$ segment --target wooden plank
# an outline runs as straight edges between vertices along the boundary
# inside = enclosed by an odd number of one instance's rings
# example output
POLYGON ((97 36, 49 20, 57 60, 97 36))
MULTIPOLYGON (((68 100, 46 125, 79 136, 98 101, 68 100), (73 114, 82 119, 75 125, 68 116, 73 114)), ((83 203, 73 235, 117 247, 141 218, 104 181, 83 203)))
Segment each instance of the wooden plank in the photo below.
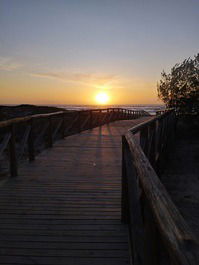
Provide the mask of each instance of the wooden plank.
POLYGON ((148 256, 145 250, 144 241, 144 231, 142 213, 141 207, 139 199, 140 195, 139 186, 139 179, 137 178, 135 169, 133 163, 131 163, 131 156, 129 148, 128 150, 128 146, 126 143, 125 147, 126 146, 124 154, 125 160, 124 158, 124 163, 126 167, 127 180, 128 186, 128 198, 129 223, 130 236, 131 244, 131 249, 133 264, 137 265, 144 264, 142 265, 147 264, 148 256))
MULTIPOLYGON (((18 178, 9 181, 0 187, 0 246, 2 250, 0 254, 0 264, 29 264, 33 263, 44 264, 97 264, 105 265, 114 263, 120 265, 129 264, 128 230, 126 225, 122 224, 120 220, 121 214, 121 170, 121 141, 120 136, 138 120, 128 121, 116 122, 93 129, 74 136, 70 136, 54 144, 54 148, 43 151, 32 163, 24 162, 20 169, 20 174, 18 178)), ((100 114, 105 116, 105 111, 100 114)))
POLYGON ((30 235, 35 236, 57 236, 57 237, 61 236, 65 237, 69 236, 78 236, 99 237, 113 237, 111 238, 118 237, 126 237, 126 233, 127 231, 123 229, 123 230, 116 231, 114 230, 107 230, 109 231, 103 230, 84 230, 86 229, 78 230, 65 230, 67 229, 60 230, 52 229, 54 230, 34 229, 35 230, 28 229, 22 230, 24 229, 2 229, 1 232, 1 236, 5 236, 3 235, 9 236, 9 235, 13 236, 18 235, 22 235, 24 234, 30 236, 30 235))
POLYGON ((27 242, 25 241, 32 242, 49 242, 49 243, 53 242, 57 242, 74 243, 74 242, 79 243, 84 243, 82 242, 89 243, 102 243, 107 242, 112 243, 116 242, 123 243, 128 243, 128 238, 125 236, 114 236, 116 237, 108 236, 67 236, 63 237, 62 235, 58 236, 53 236, 37 235, 39 236, 27 235, 25 232, 24 234, 18 235, 1 235, 1 240, 4 241, 14 241, 27 242))
POLYGON ((80 259, 79 257, 58 257, 45 257, 35 256, 34 259, 28 256, 7 256, 3 255, 1 256, 2 264, 10 265, 21 264, 31 265, 30 264, 47 265, 45 264, 52 265, 56 264, 63 265, 69 264, 72 265, 91 265, 112 264, 118 265, 125 264, 129 264, 129 262, 128 258, 113 258, 115 257, 109 258, 105 258, 101 257, 100 259, 98 258, 91 258, 89 257, 80 259))
POLYGON ((126 242, 122 243, 118 242, 107 242, 63 242, 56 241, 52 242, 45 242, 45 244, 41 242, 33 241, 34 242, 28 241, 3 241, 5 242, 0 242, 0 247, 3 248, 24 248, 33 249, 38 248, 42 250, 42 249, 46 249, 50 250, 52 249, 73 250, 101 250, 116 250, 118 251, 123 250, 127 250, 128 248, 128 243, 126 242))
POLYGON ((129 221, 129 209, 128 192, 128 182, 125 158, 126 142, 125 136, 123 134, 122 139, 122 186, 121 203, 121 221, 124 223, 128 223, 129 221))
POLYGON ((14 229, 19 230, 23 229, 24 230, 42 230, 65 231, 69 230, 72 231, 113 231, 117 232, 120 231, 124 233, 126 231, 125 226, 121 226, 121 224, 75 224, 58 224, 60 225, 52 224, 54 225, 46 224, 33 224, 35 223, 30 224, 26 223, 27 224, 15 224, 15 227, 11 226, 13 225, 9 223, 1 223, 1 229, 9 229, 13 230, 14 229))
POLYGON ((14 255, 27 256, 35 256, 46 257, 44 256, 53 257, 76 257, 74 256, 81 258, 87 257, 91 257, 102 258, 100 257, 107 258, 112 258, 110 257, 117 258, 126 258, 127 254, 127 250, 109 250, 111 249, 105 250, 107 249, 99 250, 101 249, 95 250, 89 250, 83 249, 85 250, 70 249, 70 251, 68 251, 64 249, 51 249, 50 251, 47 249, 31 248, 33 249, 23 248, 1 248, 1 252, 5 255, 9 255, 14 256, 14 255))
MULTIPOLYGON (((0 223, 6 224, 4 223, 11 224, 34 224, 61 225, 75 224, 77 225, 81 224, 82 225, 94 225, 98 224, 109 225, 121 225, 121 223, 120 219, 109 220, 103 219, 95 219, 91 218, 86 220, 78 219, 70 219, 66 220, 58 219, 35 219, 34 220, 30 218, 24 219, 20 219, 20 218, 13 220, 15 219, 8 219, 4 218, 4 220, 2 219, 0 219, 0 223), (6 219, 6 223, 5 221, 6 219)), ((123 225, 122 226, 123 228, 123 225)))

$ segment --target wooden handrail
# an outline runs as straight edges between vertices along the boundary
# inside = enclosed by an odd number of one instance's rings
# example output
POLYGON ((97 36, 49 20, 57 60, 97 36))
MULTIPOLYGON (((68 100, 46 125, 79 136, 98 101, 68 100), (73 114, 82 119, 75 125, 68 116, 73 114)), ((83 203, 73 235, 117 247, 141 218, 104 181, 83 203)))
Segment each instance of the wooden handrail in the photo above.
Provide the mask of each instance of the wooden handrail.
POLYGON ((143 128, 158 120, 162 120, 163 119, 167 116, 171 114, 171 112, 174 113, 174 112, 173 108, 171 111, 164 111, 163 114, 162 114, 159 116, 157 116, 152 119, 148 121, 142 122, 144 123, 139 123, 139 124, 129 129, 133 134, 137 133, 139 131, 143 128))
POLYGON ((7 160, 9 160, 11 176, 17 176, 18 172, 18 165, 21 158, 28 155, 30 161, 34 160, 36 155, 39 151, 38 148, 45 147, 52 147, 55 140, 73 134, 78 133, 84 130, 91 129, 97 126, 100 126, 106 123, 121 119, 133 119, 136 117, 148 116, 149 114, 143 111, 137 111, 135 116, 135 111, 130 110, 126 116, 127 110, 120 108, 109 108, 105 109, 96 109, 77 111, 62 111, 44 114, 38 114, 9 120, 0 122, 0 135, 2 139, 2 143, 0 143, 0 154, 3 153, 7 160), (10 156, 6 156, 8 152, 10 156))
MULTIPOLYGON (((175 113, 172 111, 163 113, 161 117, 156 118, 130 129, 123 138, 122 143, 123 148, 122 157, 122 221, 129 224, 130 237, 132 245, 132 254, 133 264, 142 265, 158 265, 162 264, 189 265, 195 265, 199 264, 199 244, 188 226, 171 199, 154 168, 150 162, 151 156, 150 151, 148 148, 150 128, 155 131, 155 136, 151 137, 153 143, 158 149, 159 142, 166 138, 163 136, 172 137, 174 129, 175 113), (138 142, 134 135, 135 133, 140 132, 140 138, 142 130, 145 130, 145 134, 147 144, 143 146, 143 141, 138 142), (158 136, 158 126, 165 129, 158 136), (157 123, 161 121, 159 125, 157 123)), ((164 154, 165 149, 160 150, 164 154)))
MULTIPOLYGON (((67 112, 68 111, 60 111, 58 112, 49 113, 41 114, 30 115, 28 116, 11 119, 4 121, 0 121, 0 128, 6 127, 12 125, 10 124, 17 123, 26 122, 32 119, 36 119, 45 118, 53 116, 57 116, 65 114, 68 114, 74 111, 67 112)), ((83 113, 104 111, 109 112, 117 110, 119 112, 122 110, 126 111, 126 109, 118 108, 108 108, 106 109, 93 109, 87 110, 75 111, 73 112, 81 112, 83 113)), ((150 114, 148 112, 144 111, 138 111, 130 110, 131 114, 135 113, 133 112, 139 113, 139 116, 150 116, 150 114)))
POLYGON ((14 123, 16 124, 17 123, 26 122, 32 119, 46 118, 52 116, 56 116, 67 112, 63 111, 59 111, 61 112, 56 112, 44 114, 39 114, 31 115, 23 117, 16 118, 7 120, 5 121, 1 121, 0 124, 0 128, 6 127, 9 126, 14 123))
POLYGON ((156 115, 161 115, 167 112, 174 111, 175 111, 175 108, 167 108, 165 109, 156 111, 156 115))

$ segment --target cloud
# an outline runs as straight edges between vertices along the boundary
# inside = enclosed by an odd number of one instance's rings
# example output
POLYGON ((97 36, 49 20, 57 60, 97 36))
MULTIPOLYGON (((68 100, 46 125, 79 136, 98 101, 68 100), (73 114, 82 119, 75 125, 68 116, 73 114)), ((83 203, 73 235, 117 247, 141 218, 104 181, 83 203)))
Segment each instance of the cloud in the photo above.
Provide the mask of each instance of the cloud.
POLYGON ((110 85, 116 82, 120 78, 116 75, 106 74, 83 73, 73 72, 40 72, 36 73, 31 73, 31 75, 36 77, 45 78, 57 79, 68 83, 72 82, 81 84, 85 85, 89 85, 93 86, 97 88, 106 89, 110 88, 110 85))
POLYGON ((13 58, 7 57, 0 57, 0 70, 5 71, 13 71, 18 69, 22 67, 22 64, 19 63, 12 59, 13 58))

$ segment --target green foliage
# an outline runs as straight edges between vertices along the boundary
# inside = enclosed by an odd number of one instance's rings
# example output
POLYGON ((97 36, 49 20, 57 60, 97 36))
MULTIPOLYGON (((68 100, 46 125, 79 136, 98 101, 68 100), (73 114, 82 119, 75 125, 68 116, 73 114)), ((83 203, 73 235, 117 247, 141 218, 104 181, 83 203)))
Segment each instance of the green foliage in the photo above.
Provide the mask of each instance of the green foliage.
POLYGON ((185 60, 181 63, 176 65, 171 69, 171 73, 167 74, 164 70, 161 74, 161 79, 157 86, 158 94, 159 98, 163 100, 167 107, 172 107, 176 108, 180 112, 187 113, 199 113, 199 53, 193 59, 189 58, 185 60))

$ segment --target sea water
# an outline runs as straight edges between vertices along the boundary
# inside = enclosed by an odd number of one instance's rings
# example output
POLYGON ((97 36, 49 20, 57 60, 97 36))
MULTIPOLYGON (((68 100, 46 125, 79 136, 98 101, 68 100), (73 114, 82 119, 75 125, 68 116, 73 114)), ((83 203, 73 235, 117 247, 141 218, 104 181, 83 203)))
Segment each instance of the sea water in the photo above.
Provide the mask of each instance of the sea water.
POLYGON ((147 112, 152 115, 155 115, 157 110, 162 110, 166 107, 164 105, 146 104, 142 104, 124 105, 110 105, 104 106, 106 105, 101 106, 97 105, 68 105, 63 104, 65 105, 52 105, 54 106, 62 108, 64 108, 67 110, 86 110, 90 109, 111 108, 124 108, 130 110, 143 110, 147 112))

